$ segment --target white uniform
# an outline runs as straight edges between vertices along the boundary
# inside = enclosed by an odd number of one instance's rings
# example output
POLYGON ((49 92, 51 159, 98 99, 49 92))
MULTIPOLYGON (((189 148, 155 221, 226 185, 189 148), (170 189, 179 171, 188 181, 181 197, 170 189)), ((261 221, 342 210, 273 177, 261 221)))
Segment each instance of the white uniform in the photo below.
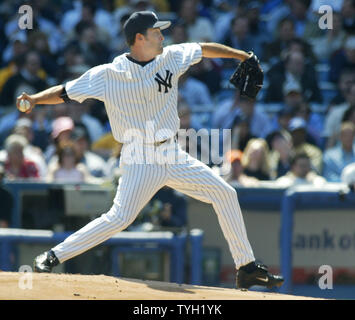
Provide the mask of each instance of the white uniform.
MULTIPOLYGON (((129 226, 135 219, 140 211, 160 188, 168 186, 201 201, 212 204, 233 257, 236 268, 255 260, 247 235, 236 192, 233 188, 207 166, 182 150, 174 140, 170 139, 169 143, 178 154, 188 161, 161 164, 157 163, 122 164, 122 174, 112 208, 106 213, 94 220, 52 249, 61 263, 101 243, 129 226)), ((125 132, 133 128, 145 135, 147 122, 154 123, 155 134, 153 138, 146 137, 145 143, 159 142, 174 136, 179 128, 179 120, 177 112, 178 78, 192 65, 200 61, 202 57, 202 50, 200 44, 190 43, 169 46, 164 48, 163 53, 144 66, 138 64, 128 59, 126 54, 116 57, 112 63, 98 66, 89 70, 79 78, 66 84, 66 90, 69 98, 81 102, 88 98, 94 98, 104 101, 115 140, 126 143, 125 132)), ((121 156, 125 154, 125 143, 121 156)))

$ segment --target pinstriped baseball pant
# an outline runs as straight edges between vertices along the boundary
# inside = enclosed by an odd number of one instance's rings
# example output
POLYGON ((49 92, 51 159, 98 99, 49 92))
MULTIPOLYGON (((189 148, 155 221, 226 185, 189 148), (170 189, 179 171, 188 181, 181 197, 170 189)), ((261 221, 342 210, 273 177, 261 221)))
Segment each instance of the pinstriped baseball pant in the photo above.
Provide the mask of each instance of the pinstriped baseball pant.
POLYGON ((111 209, 70 236, 52 249, 61 263, 80 254, 101 243, 128 227, 135 219, 141 210, 149 201, 158 190, 165 186, 170 187, 191 197, 204 202, 212 204, 218 218, 219 223, 228 244, 237 269, 241 266, 255 260, 247 235, 236 191, 210 168, 198 160, 190 156, 179 147, 177 152, 188 160, 182 163, 164 164, 135 164, 123 165, 123 171, 111 209))

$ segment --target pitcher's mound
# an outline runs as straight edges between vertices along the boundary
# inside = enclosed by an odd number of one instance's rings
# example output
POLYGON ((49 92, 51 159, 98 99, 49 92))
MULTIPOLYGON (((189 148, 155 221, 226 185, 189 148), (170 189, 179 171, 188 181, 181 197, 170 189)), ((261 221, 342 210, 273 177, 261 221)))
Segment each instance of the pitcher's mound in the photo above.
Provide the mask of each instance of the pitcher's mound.
POLYGON ((305 299, 312 299, 310 298, 272 293, 268 293, 222 288, 191 285, 182 285, 164 282, 139 280, 98 275, 51 274, 0 272, 0 300, 39 299, 54 300, 67 299, 85 299, 126 300, 238 300, 282 300, 305 299), (32 277, 32 288, 27 288, 31 285, 30 277, 32 277))

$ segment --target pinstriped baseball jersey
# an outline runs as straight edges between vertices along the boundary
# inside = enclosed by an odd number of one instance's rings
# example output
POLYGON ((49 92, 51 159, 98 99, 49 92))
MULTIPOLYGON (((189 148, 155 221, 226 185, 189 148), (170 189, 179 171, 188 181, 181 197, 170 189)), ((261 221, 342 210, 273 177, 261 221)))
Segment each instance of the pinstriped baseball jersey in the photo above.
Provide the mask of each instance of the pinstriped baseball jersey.
MULTIPOLYGON (((79 78, 67 83, 66 90, 69 98, 81 102, 88 98, 93 98, 103 101, 105 104, 113 135, 118 142, 129 142, 125 138, 125 132, 129 129, 139 129, 144 137, 147 121, 154 123, 155 141, 161 141, 174 136, 179 128, 179 120, 177 110, 178 86, 178 78, 192 65, 200 61, 202 57, 202 50, 200 45, 196 43, 186 43, 164 47, 162 54, 156 56, 154 60, 144 66, 138 64, 128 59, 126 53, 116 57, 112 63, 101 65, 90 69, 79 78)), ((145 142, 155 142, 149 140, 148 135, 145 142)))

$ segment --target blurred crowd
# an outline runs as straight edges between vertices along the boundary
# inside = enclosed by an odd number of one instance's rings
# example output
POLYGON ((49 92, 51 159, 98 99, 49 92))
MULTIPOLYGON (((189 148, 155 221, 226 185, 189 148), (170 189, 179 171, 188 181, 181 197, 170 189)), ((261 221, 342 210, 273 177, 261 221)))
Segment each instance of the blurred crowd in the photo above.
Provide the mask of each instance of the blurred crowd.
MULTIPOLYGON (((239 62, 231 59, 205 59, 190 68, 180 79, 178 109, 182 129, 231 129, 231 150, 222 156, 226 159, 222 166, 209 165, 222 174, 227 165, 229 174, 223 176, 227 181, 238 186, 255 187, 269 185, 288 187, 295 184, 309 184, 320 186, 330 182, 344 182, 351 186, 355 183, 355 0, 150 0, 35 0, 29 1, 3 0, 0 5, 0 170, 5 179, 35 179, 40 181, 74 183, 100 183, 118 178, 119 146, 112 136, 104 105, 99 101, 89 99, 80 104, 75 102, 53 106, 38 106, 29 114, 20 113, 15 106, 16 97, 24 91, 31 94, 78 77, 93 66, 110 62, 118 55, 128 51, 122 29, 123 24, 133 11, 154 10, 161 20, 172 20, 172 27, 164 31, 165 45, 187 42, 216 42, 247 51, 253 51, 259 58, 265 73, 265 84, 256 101, 245 100, 230 85, 228 79, 239 62), (29 4, 33 11, 33 29, 19 29, 19 6, 29 4), (318 11, 323 4, 333 8, 326 29, 320 27, 319 20, 324 14, 318 11)), ((161 200, 161 217, 172 216, 172 209, 161 200)), ((221 134, 219 141, 221 146, 228 138, 221 134)), ((176 225, 181 225, 187 216, 183 215, 176 225)))

